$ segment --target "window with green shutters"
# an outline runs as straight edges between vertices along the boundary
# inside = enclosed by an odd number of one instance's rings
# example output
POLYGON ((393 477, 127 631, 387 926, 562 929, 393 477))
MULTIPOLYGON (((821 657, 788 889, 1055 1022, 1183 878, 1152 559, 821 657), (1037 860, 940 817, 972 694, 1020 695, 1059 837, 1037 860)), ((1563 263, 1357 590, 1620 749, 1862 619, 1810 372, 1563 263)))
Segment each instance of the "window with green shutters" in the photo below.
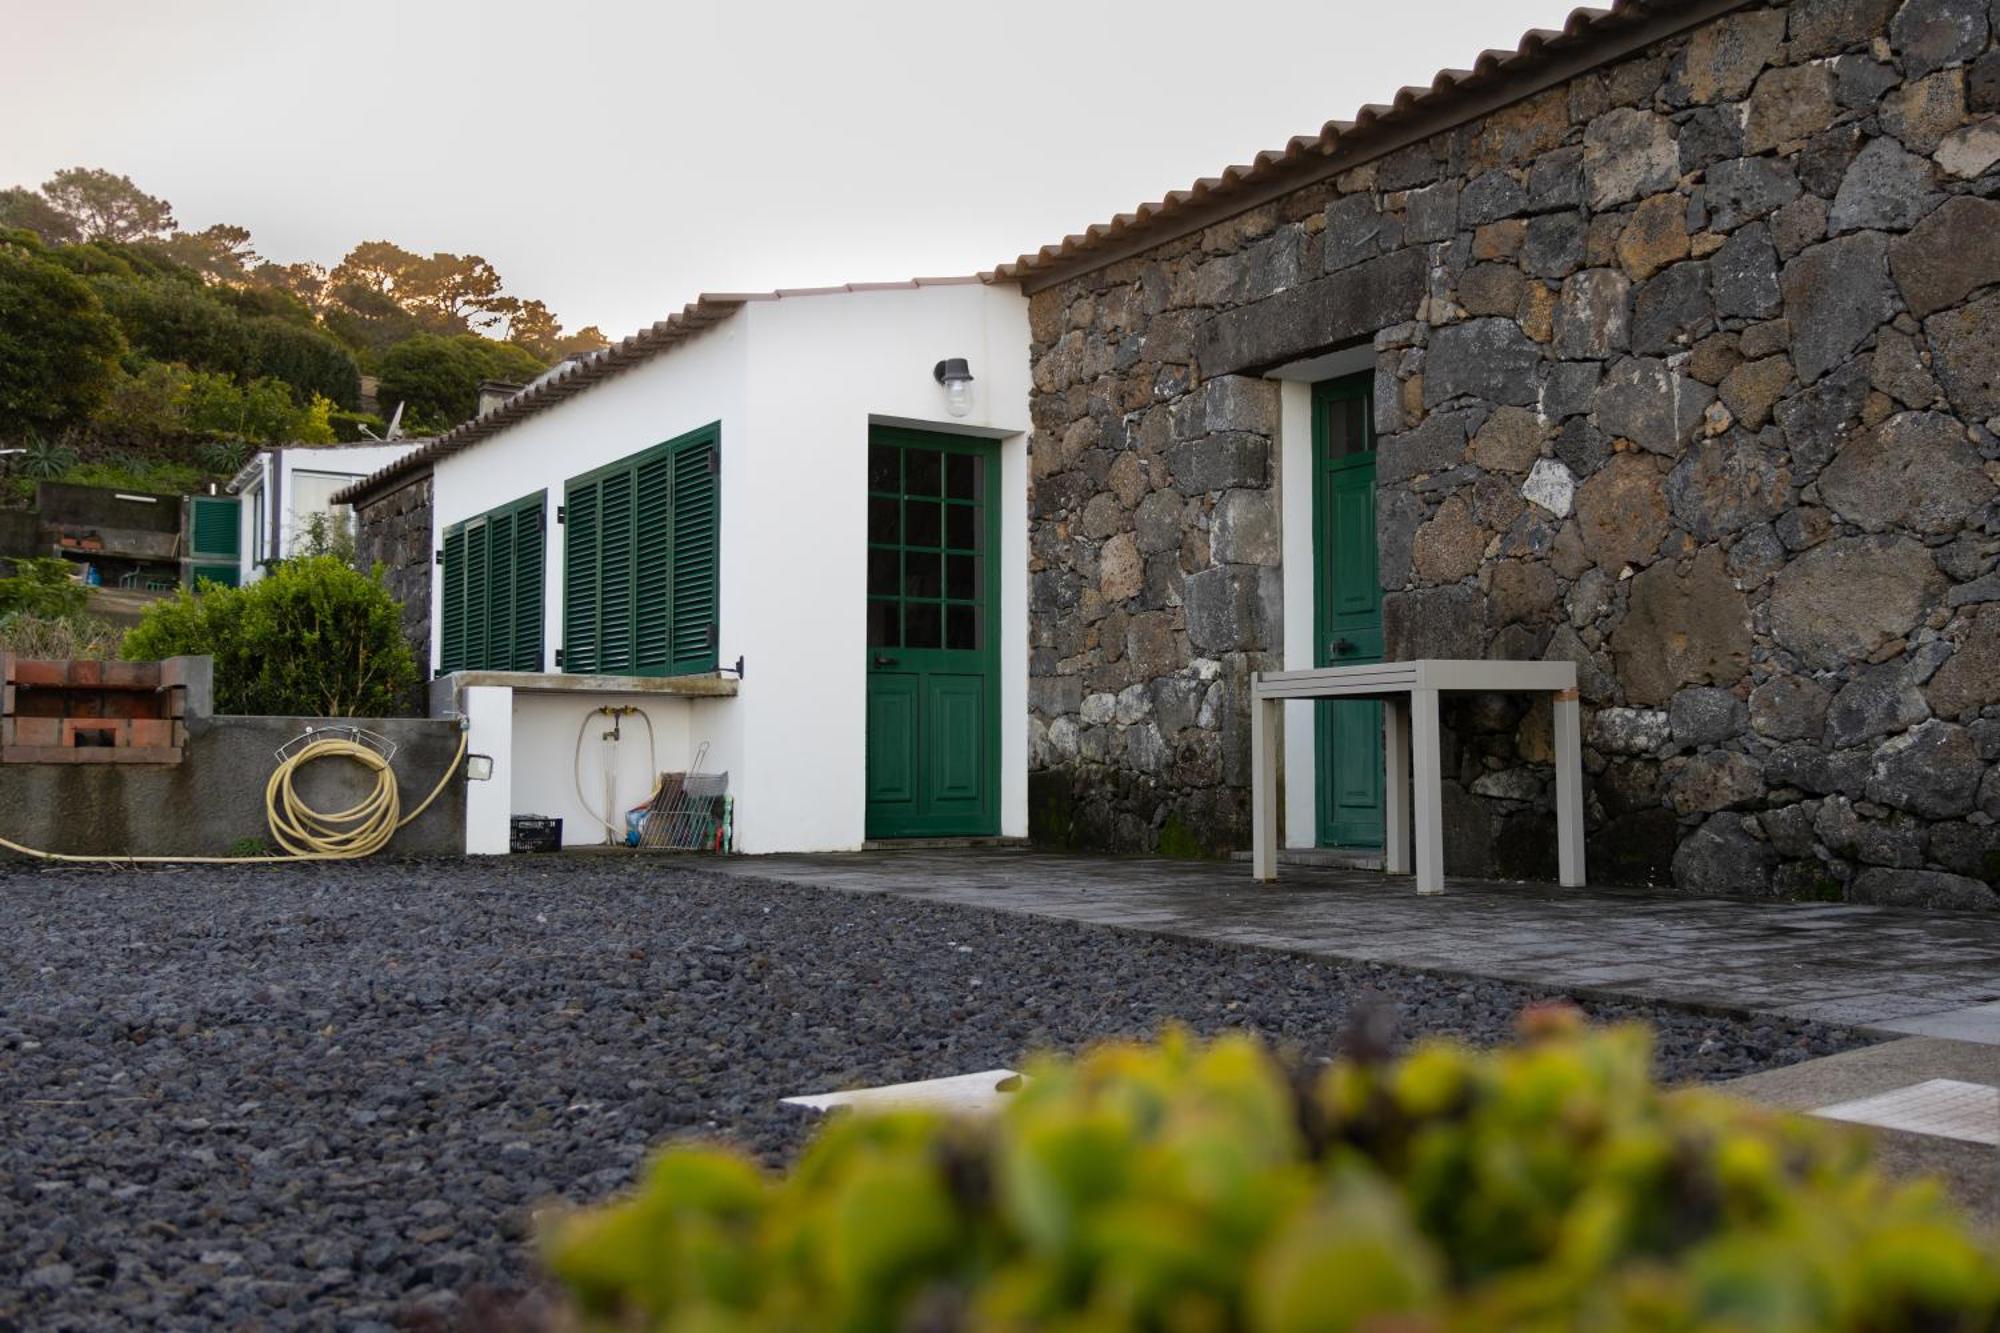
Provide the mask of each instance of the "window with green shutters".
POLYGON ((546 490, 530 496, 445 528, 442 555, 440 674, 463 670, 542 671, 546 490))
POLYGON ((675 675, 714 670, 718 622, 719 426, 711 425, 567 482, 564 509, 564 638, 561 665, 563 670, 590 674, 675 675))

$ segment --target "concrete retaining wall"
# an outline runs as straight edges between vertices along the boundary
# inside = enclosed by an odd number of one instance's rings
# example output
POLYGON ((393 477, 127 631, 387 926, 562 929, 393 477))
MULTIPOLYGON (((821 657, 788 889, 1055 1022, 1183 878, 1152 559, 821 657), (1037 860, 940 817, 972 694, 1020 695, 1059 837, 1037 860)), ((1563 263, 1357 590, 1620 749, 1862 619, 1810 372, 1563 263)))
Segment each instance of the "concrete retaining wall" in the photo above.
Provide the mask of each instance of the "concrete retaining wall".
MULTIPOLYGON (((0 769, 0 836, 43 850, 79 854, 222 855, 242 839, 269 842, 264 796, 265 784, 277 762, 273 751, 308 727, 341 725, 355 720, 233 716, 188 719, 188 747, 180 765, 9 765, 0 769)), ((430 791, 453 758, 459 739, 455 721, 418 719, 366 719, 362 724, 398 743, 394 765, 406 814, 430 791)), ((390 855, 458 855, 463 853, 466 781, 456 775, 430 809, 392 840, 390 855)), ((334 811, 354 804, 369 788, 368 774, 359 765, 328 759, 303 769, 297 786, 302 797, 317 810, 334 811)))

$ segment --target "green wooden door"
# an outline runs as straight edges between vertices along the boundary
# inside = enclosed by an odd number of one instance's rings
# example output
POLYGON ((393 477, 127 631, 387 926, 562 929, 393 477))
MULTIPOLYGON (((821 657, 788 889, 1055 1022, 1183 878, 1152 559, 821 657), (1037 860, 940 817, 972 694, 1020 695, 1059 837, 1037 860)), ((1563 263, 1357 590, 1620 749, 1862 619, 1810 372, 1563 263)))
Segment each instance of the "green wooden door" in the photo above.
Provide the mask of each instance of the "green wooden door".
MULTIPOLYGON (((1372 427, 1372 375, 1365 373, 1320 383, 1314 389, 1315 666, 1334 666, 1380 662, 1383 652, 1381 597, 1378 574, 1374 500, 1376 455, 1372 427)), ((1316 833, 1322 847, 1379 847, 1383 840, 1383 773, 1381 705, 1371 700, 1317 704, 1316 833)))
POLYGON ((992 545, 997 532, 998 456, 993 444, 901 429, 875 428, 871 433, 868 467, 866 774, 866 835, 870 838, 992 835, 998 832, 998 569, 992 545))

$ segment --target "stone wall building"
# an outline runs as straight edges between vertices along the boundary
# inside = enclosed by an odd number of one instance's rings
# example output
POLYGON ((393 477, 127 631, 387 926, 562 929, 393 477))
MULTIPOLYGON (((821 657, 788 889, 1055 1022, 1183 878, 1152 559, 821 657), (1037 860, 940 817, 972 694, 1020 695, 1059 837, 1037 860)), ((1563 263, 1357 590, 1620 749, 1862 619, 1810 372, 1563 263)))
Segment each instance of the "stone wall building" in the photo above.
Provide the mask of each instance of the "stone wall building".
MULTIPOLYGON (((1043 840, 1116 849, 1218 850, 1247 845, 1247 677, 1254 670, 1381 656, 1572 658, 1583 685, 1592 878, 1715 892, 1992 907, 2000 874, 2000 206, 2000 3, 1968 0, 1683 0, 1591 12, 1289 147, 1002 269, 1032 295, 1031 814, 1043 840), (1373 542, 1339 550, 1353 479, 1348 464, 1373 466, 1373 542), (1349 586, 1372 552, 1378 620, 1349 586)), ((1505 699, 1473 699, 1451 714, 1446 795, 1451 873, 1540 876, 1553 866, 1546 720, 1505 699)), ((1339 754, 1308 718, 1287 728, 1288 842, 1312 845, 1339 754)))
POLYGON ((386 587, 402 607, 402 631, 424 678, 428 679, 431 656, 431 589, 434 559, 432 541, 433 496, 431 468, 420 467, 407 474, 361 483, 352 499, 356 515, 356 563, 364 569, 382 566, 386 587))

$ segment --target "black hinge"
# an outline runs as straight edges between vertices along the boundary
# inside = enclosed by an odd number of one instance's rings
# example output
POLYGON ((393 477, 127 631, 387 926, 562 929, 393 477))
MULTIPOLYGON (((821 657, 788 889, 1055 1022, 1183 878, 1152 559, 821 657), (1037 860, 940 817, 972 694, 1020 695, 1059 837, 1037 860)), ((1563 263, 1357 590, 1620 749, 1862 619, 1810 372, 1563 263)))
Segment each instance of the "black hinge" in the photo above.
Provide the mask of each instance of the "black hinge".
POLYGON ((718 647, 719 637, 718 626, 713 622, 708 626, 707 635, 707 646, 712 649, 718 647))
POLYGON ((712 445, 707 451, 707 469, 711 475, 716 475, 719 471, 719 451, 712 445))
POLYGON ((545 532, 547 516, 545 508, 538 508, 534 511, 537 533, 545 532))
POLYGON ((566 520, 566 506, 558 505, 556 509, 556 523, 563 524, 566 520))
POLYGON ((440 549, 434 553, 434 563, 439 566, 444 565, 444 551, 440 549))
POLYGON ((554 665, 559 668, 564 665, 564 651, 559 648, 554 651, 554 665))

